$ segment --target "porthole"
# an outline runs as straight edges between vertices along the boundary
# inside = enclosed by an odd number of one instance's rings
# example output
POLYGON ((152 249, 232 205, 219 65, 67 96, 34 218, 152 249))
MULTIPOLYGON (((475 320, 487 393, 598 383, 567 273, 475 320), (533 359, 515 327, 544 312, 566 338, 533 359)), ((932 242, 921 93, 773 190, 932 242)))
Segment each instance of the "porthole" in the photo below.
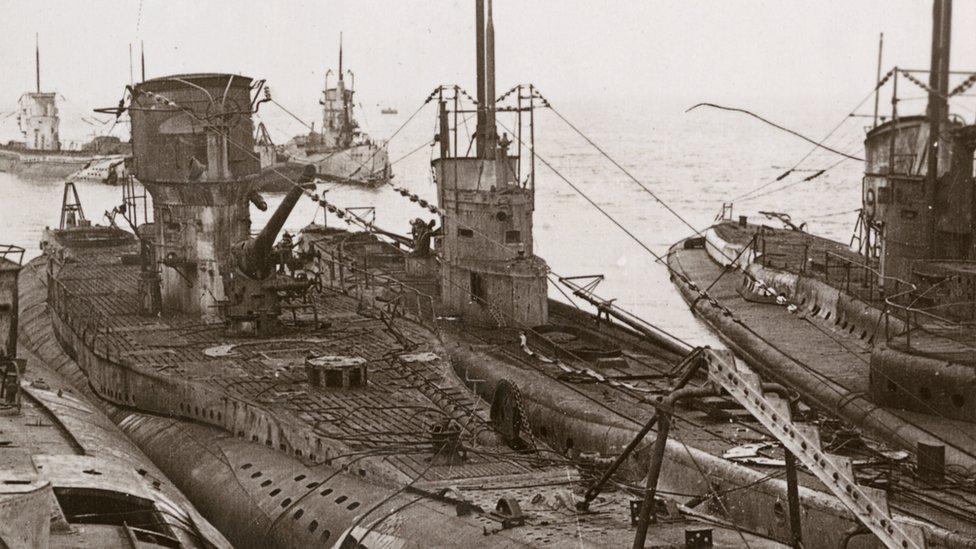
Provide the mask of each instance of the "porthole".
POLYGON ((328 540, 330 538, 331 534, 329 530, 328 529, 324 529, 321 535, 321 539, 323 542, 328 540))
POLYGON ((317 482, 312 482, 308 484, 307 483, 306 488, 311 489, 317 488, 316 487, 320 484, 317 482))
POLYGON ((308 530, 310 533, 314 533, 317 529, 319 524, 317 520, 313 520, 309 523, 308 530))
POLYGON ((505 211, 498 211, 495 216, 498 221, 502 222, 507 221, 509 216, 508 215, 505 211))
POLYGON ((294 514, 292 519, 297 520, 299 519, 303 516, 304 512, 302 509, 298 509, 294 514))
POLYGON ((287 498, 283 500, 280 506, 283 508, 285 508, 290 504, 292 500, 289 498, 287 498))
POLYGON ((266 481, 262 482, 261 486, 264 487, 270 486, 272 483, 273 482, 269 479, 270 480, 264 480, 266 481))
POLYGON ((269 496, 274 497, 275 497, 282 491, 278 488, 276 488, 269 493, 269 496))
POLYGON ((246 470, 252 467, 252 464, 250 463, 246 463, 241 466, 242 471, 243 470, 246 470))
POLYGON ((300 474, 293 479, 297 482, 303 480, 307 477, 303 474, 300 474))
POLYGON ((251 478, 254 479, 259 478, 261 475, 262 477, 262 472, 258 471, 251 475, 251 478))
POLYGON ((321 492, 320 495, 322 496, 326 496, 330 495, 333 491, 331 488, 327 488, 321 492))
POLYGON ((339 496, 335 501, 335 503, 340 504, 344 502, 348 499, 347 496, 343 495, 341 496, 339 496))
POLYGON ((359 507, 361 503, 357 502, 353 502, 347 506, 347 509, 351 511, 359 507))

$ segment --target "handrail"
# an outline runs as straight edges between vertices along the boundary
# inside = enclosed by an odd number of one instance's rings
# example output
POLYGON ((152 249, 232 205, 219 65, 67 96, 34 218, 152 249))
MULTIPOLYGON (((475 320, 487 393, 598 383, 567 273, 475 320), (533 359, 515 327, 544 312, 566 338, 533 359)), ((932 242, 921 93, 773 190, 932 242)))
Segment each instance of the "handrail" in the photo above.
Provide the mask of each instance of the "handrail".
MULTIPOLYGON (((958 302, 941 304, 930 307, 915 307, 917 301, 942 284, 955 280, 957 276, 948 277, 918 293, 919 289, 917 285, 889 275, 883 275, 878 271, 866 264, 858 264, 840 254, 826 250, 824 255, 838 259, 843 263, 855 266, 877 275, 880 279, 894 282, 896 291, 899 284, 908 288, 882 298, 886 306, 882 310, 885 327, 885 339, 887 344, 894 337, 904 335, 906 339, 906 344, 911 350, 911 335, 913 330, 919 330, 930 335, 958 343, 962 343, 942 334, 938 334, 927 328, 918 320, 920 315, 932 321, 955 327, 966 327, 976 325, 976 322, 962 322, 932 313, 931 310, 955 305, 963 305, 972 302, 958 302), (891 333, 889 320, 890 316, 900 317, 905 322, 905 330, 891 333), (905 301, 908 296, 914 296, 908 304, 897 303, 900 300, 905 301), (893 311, 899 311, 901 314, 894 314, 893 311)), ((830 283, 829 272, 825 266, 826 283, 830 283)))
MULTIPOLYGON (((328 276, 330 288, 341 288, 342 292, 348 294, 344 284, 344 269, 363 275, 363 286, 368 288, 370 279, 376 280, 399 288, 402 293, 408 290, 413 294, 417 302, 417 318, 420 319, 424 311, 420 303, 421 299, 425 300, 430 309, 430 321, 436 321, 436 309, 433 297, 393 277, 382 274, 378 274, 335 259, 334 252, 328 251, 329 257, 320 256, 316 259, 341 269, 337 278, 333 272, 328 276)), ((409 310, 404 307, 404 315, 409 314, 409 310)), ((357 287, 361 285, 357 283, 357 287)))
POLYGON ((25 249, 19 246, 8 244, 0 244, 0 258, 5 259, 17 264, 18 266, 22 265, 25 249), (13 259, 7 256, 14 256, 18 256, 16 260, 13 259))

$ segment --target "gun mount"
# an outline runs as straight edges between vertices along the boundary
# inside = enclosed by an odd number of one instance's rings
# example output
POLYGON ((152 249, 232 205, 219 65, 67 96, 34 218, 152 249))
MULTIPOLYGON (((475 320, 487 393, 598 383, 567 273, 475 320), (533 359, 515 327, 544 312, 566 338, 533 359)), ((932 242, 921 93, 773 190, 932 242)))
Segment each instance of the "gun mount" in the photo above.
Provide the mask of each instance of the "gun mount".
POLYGON ((314 180, 316 173, 314 166, 309 165, 305 169, 297 185, 290 190, 257 236, 237 243, 232 251, 235 268, 225 275, 224 284, 226 299, 221 304, 225 323, 231 331, 239 335, 269 335, 280 327, 279 317, 284 306, 295 309, 312 307, 306 295, 313 282, 302 273, 296 273, 293 267, 292 241, 286 232, 281 244, 275 248, 274 243, 285 222, 307 186, 314 180))

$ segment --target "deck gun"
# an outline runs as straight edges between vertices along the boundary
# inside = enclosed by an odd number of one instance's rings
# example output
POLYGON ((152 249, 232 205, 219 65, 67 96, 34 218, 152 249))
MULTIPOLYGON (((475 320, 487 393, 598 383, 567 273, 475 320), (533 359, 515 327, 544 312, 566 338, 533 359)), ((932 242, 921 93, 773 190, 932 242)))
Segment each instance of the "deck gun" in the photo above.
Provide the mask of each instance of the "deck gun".
POLYGON ((283 307, 311 307, 307 294, 313 282, 301 273, 285 272, 291 253, 290 245, 276 249, 274 243, 285 222, 304 192, 312 183, 316 175, 314 166, 307 166, 298 182, 287 194, 258 235, 238 243, 232 249, 232 268, 223 276, 226 299, 221 302, 225 323, 234 334, 266 336, 276 332, 281 326, 279 319, 283 307))

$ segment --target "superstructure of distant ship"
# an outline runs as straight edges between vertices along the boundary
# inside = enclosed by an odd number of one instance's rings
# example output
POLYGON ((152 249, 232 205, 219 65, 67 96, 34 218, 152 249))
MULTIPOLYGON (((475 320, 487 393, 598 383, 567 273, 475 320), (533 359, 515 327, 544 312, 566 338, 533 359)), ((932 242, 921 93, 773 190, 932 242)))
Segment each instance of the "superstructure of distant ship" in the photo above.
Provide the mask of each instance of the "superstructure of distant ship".
POLYGON ((21 95, 16 113, 18 127, 24 140, 0 145, 0 170, 19 174, 25 177, 52 179, 66 177, 82 170, 78 178, 105 181, 128 153, 128 144, 113 136, 101 136, 84 145, 78 150, 64 150, 59 132, 60 120, 57 102, 57 92, 41 92, 40 49, 38 44, 35 49, 35 90, 21 95))
POLYGON ((325 82, 319 103, 322 107, 321 127, 316 131, 313 123, 309 133, 294 137, 284 145, 283 151, 290 161, 301 164, 313 164, 316 168, 320 178, 330 181, 371 186, 386 184, 392 176, 386 145, 375 141, 362 131, 354 114, 355 98, 355 80, 352 72, 344 69, 342 44, 340 38, 338 71, 337 69, 335 87, 330 87, 329 77, 332 73, 331 69, 325 74, 325 82))

